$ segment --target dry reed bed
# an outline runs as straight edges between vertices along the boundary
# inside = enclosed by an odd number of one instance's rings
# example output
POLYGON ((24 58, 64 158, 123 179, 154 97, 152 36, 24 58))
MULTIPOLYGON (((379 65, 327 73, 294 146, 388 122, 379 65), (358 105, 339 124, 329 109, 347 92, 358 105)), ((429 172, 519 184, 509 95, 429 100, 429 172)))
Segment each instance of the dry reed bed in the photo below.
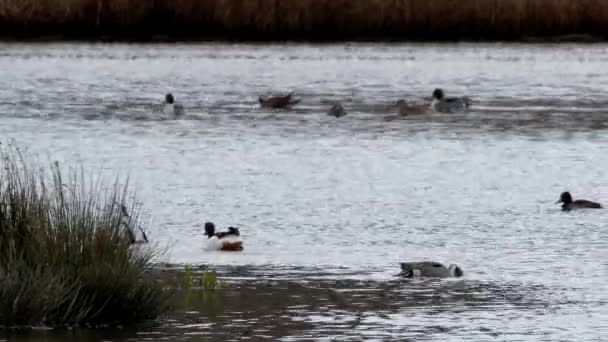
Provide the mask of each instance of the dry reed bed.
POLYGON ((435 39, 440 40, 468 39, 479 40, 502 40, 582 34, 592 35, 604 38, 608 36, 608 1, 604 0, 143 0, 0 0, 0 28, 4 37, 30 37, 48 35, 56 35, 62 38, 90 38, 109 37, 117 39, 147 39, 162 36, 179 39, 202 39, 217 38, 262 40, 271 39, 304 39, 308 40, 378 38, 417 40, 435 39))

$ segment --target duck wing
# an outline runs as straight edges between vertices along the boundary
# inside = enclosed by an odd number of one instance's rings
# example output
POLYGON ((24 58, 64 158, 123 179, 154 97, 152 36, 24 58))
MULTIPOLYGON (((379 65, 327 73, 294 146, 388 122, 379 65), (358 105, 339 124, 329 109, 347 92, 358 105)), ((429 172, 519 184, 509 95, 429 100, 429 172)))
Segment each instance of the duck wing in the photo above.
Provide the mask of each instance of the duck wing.
POLYGON ((448 97, 443 99, 444 102, 450 104, 454 104, 465 103, 465 102, 464 98, 452 97, 448 97))
POLYGON ((218 232, 214 235, 219 239, 221 239, 227 237, 238 237, 240 236, 240 232, 236 228, 232 227, 231 226, 227 232, 218 232))

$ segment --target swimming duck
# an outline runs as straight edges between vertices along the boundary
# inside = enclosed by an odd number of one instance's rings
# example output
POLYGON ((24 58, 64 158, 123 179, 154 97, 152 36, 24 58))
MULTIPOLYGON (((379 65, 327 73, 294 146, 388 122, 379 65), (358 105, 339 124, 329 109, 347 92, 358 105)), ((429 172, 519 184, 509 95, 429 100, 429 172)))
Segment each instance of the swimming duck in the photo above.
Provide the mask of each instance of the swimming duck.
POLYGON ((423 277, 438 278, 459 277, 463 277, 463 271, 459 266, 452 264, 447 268, 440 263, 427 261, 425 262, 416 262, 400 263, 402 272, 398 275, 408 278, 418 278, 423 277))
POLYGON ((298 99, 292 99, 293 91, 288 94, 283 96, 274 96, 266 98, 259 96, 258 100, 262 108, 271 108, 275 109, 284 108, 289 108, 294 105, 301 101, 298 99))
POLYGON ((337 102, 332 105, 332 106, 329 110, 327 114, 327 115, 336 117, 337 118, 348 115, 347 114, 347 113, 343 107, 340 103, 337 102))
POLYGON ((133 223, 125 205, 121 205, 121 211, 122 215, 121 220, 121 224, 126 230, 130 244, 148 243, 148 239, 146 235, 144 230, 139 226, 137 226, 137 230, 142 234, 138 237, 137 231, 133 227, 133 223))
POLYGON ((599 203, 586 200, 574 200, 569 192, 564 192, 560 195, 560 199, 555 204, 562 203, 562 211, 567 211, 575 209, 579 209, 590 208, 597 209, 602 208, 602 205, 599 203))
POLYGON ((438 88, 433 91, 433 99, 431 103, 431 107, 435 112, 444 113, 451 113, 466 110, 471 104, 471 100, 466 97, 446 97, 442 89, 438 88))
POLYGON ((165 95, 165 100, 163 104, 163 113, 167 115, 175 116, 179 116, 183 114, 184 112, 183 106, 180 105, 175 103, 175 99, 173 95, 169 93, 165 95))
POLYGON ((240 238, 240 233, 238 229, 234 227, 229 227, 227 232, 215 232, 215 227, 214 223, 210 222, 206 222, 204 226, 205 230, 205 235, 208 237, 207 246, 208 249, 216 250, 229 251, 239 251, 243 250, 243 244, 240 238))
POLYGON ((398 109, 398 112, 399 116, 417 115, 422 114, 427 114, 429 110, 428 105, 412 105, 406 102, 405 100, 401 99, 396 102, 395 105, 398 109))

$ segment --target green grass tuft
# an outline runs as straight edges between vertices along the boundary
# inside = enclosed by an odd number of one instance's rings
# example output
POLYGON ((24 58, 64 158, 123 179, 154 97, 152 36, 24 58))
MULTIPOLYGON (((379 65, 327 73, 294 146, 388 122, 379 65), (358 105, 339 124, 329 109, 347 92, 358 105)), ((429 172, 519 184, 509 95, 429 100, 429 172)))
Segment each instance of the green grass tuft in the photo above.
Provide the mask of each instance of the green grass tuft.
MULTIPOLYGON (((120 186, 118 180, 108 191, 99 179, 89 180, 82 170, 69 172, 65 178, 57 162, 43 168, 29 160, 16 147, 0 147, 0 325, 9 326, 49 325, 54 326, 129 324, 156 317, 165 310, 168 296, 150 270, 157 256, 151 245, 130 245, 120 205, 128 202, 127 186, 120 186)), ((135 205, 130 205, 130 222, 137 225, 138 217, 135 205)))

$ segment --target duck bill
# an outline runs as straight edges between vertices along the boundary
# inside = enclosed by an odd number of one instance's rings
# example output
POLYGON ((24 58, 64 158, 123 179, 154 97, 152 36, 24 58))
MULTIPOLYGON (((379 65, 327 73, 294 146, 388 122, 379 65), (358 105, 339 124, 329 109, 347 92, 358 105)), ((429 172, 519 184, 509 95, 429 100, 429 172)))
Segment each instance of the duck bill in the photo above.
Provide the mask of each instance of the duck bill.
POLYGON ((554 203, 556 204, 562 203, 562 200, 558 200, 558 201, 554 203))

